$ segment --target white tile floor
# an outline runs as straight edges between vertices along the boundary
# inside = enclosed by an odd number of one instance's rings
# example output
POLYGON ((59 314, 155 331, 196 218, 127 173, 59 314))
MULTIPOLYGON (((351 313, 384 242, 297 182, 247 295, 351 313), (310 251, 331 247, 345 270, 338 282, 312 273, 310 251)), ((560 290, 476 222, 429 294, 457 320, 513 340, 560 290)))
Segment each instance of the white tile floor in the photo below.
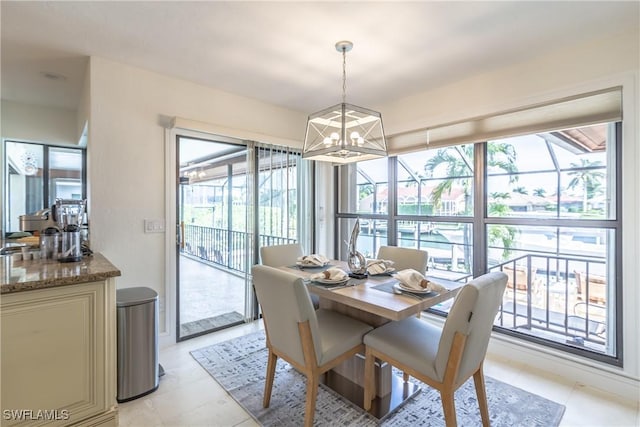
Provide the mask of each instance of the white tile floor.
MULTIPOLYGON (((119 405, 120 426, 257 426, 255 422, 209 375, 190 355, 189 351, 256 331, 262 328, 261 322, 254 322, 182 342, 161 350, 160 361, 166 372, 157 391, 139 399, 119 405)), ((485 370, 487 375, 550 399, 565 405, 566 410, 560 426, 582 426, 607 427, 640 426, 640 414, 637 400, 614 397, 607 393, 554 375, 539 371, 510 360, 486 359, 485 370)))

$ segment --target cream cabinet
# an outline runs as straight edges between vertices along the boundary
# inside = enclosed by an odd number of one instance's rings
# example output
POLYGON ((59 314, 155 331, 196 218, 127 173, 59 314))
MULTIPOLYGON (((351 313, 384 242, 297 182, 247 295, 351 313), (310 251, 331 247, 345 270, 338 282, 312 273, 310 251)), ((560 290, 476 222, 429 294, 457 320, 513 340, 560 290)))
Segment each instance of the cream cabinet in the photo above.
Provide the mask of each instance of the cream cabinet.
POLYGON ((45 425, 117 425, 116 380, 116 337, 115 278, 109 278, 104 280, 70 285, 3 294, 0 301, 1 337, 1 390, 2 426, 45 425))

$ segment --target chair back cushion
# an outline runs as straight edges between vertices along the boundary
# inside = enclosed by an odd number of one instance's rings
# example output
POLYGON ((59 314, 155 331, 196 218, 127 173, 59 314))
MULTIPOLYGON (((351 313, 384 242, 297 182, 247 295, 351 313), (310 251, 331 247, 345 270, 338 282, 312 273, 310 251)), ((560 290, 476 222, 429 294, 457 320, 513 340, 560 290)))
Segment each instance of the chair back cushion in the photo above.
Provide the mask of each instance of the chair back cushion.
POLYGON ((273 267, 288 266, 294 265, 299 257, 303 256, 302 246, 296 242, 295 244, 290 244, 270 246, 264 246, 260 248, 261 264, 273 267))
POLYGON ((377 258, 394 261, 394 265, 393 266, 397 271, 407 269, 413 269, 424 275, 426 273, 428 261, 428 253, 425 251, 417 249, 397 247, 393 246, 381 246, 379 250, 377 258))
POLYGON ((507 275, 502 272, 492 272, 474 279, 462 288, 457 296, 446 320, 440 340, 439 347, 435 362, 436 373, 443 379, 455 333, 459 332, 467 336, 466 342, 456 382, 467 378, 475 372, 485 357, 494 321, 502 300, 507 281, 507 275))
POLYGON ((307 289, 300 277, 268 266, 256 265, 252 269, 253 281, 258 301, 262 309, 265 327, 270 344, 276 349, 285 354, 303 366, 305 362, 298 327, 299 322, 309 321, 317 357, 319 358, 318 350, 320 346, 318 340, 318 325, 315 311, 307 289))

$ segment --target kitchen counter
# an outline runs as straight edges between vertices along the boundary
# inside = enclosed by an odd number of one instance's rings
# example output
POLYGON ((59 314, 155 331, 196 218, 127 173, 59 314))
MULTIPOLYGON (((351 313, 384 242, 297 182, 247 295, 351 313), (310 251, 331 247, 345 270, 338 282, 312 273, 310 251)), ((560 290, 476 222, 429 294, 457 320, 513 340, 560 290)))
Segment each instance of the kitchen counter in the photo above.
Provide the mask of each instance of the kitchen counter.
POLYGON ((0 294, 4 294, 78 284, 89 282, 101 281, 121 275, 121 271, 102 255, 94 252, 93 256, 85 257, 79 262, 63 263, 53 260, 45 260, 39 259, 35 260, 17 261, 13 260, 11 256, 0 256, 0 294))
POLYGON ((120 276, 121 272, 99 253, 76 262, 62 263, 55 260, 15 260, 10 256, 0 256, 0 345, 3 354, 0 360, 1 394, 0 410, 5 416, 1 423, 3 427, 25 426, 117 426, 118 409, 116 399, 117 368, 116 337, 117 320, 116 297, 116 276, 120 276), (53 414, 53 418, 30 418, 30 414, 38 414, 43 412, 53 414))

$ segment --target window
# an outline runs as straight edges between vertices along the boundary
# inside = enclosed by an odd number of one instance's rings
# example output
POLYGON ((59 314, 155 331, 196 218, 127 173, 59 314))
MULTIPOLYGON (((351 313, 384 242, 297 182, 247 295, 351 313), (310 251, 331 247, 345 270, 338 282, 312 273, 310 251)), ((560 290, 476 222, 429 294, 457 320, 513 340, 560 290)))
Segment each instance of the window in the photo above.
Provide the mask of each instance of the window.
MULTIPOLYGON (((463 282, 489 271, 502 270, 508 275, 508 284, 495 326, 498 331, 618 366, 621 360, 620 281, 620 250, 621 222, 618 216, 620 188, 620 123, 610 122, 545 132, 538 129, 533 133, 471 144, 439 147, 396 156, 377 163, 364 162, 340 167, 338 223, 340 240, 347 238, 355 219, 360 218, 363 241, 359 240, 359 250, 368 257, 375 256, 379 245, 385 244, 425 249, 429 254, 429 275, 463 282), (358 188, 367 188, 367 195, 356 200, 375 200, 374 205, 351 204, 355 193, 349 185, 351 174, 358 175, 358 188)), ((435 312, 446 313, 449 304, 434 307, 435 312)))
POLYGON ((60 147, 12 141, 5 141, 5 195, 6 199, 4 215, 5 221, 5 229, 8 233, 19 231, 20 227, 19 216, 27 214, 32 214, 52 206, 57 198, 66 199, 76 199, 80 200, 86 198, 85 171, 85 149, 60 147))
POLYGON ((508 172, 487 165, 487 269, 505 271, 510 277, 503 314, 496 324, 510 333, 540 336, 553 343, 601 355, 616 357, 616 327, 618 315, 616 292, 617 260, 621 258, 617 244, 620 234, 620 222, 616 220, 618 194, 616 188, 617 164, 616 123, 607 123, 491 141, 487 142, 487 153, 507 146, 512 158, 508 172))

